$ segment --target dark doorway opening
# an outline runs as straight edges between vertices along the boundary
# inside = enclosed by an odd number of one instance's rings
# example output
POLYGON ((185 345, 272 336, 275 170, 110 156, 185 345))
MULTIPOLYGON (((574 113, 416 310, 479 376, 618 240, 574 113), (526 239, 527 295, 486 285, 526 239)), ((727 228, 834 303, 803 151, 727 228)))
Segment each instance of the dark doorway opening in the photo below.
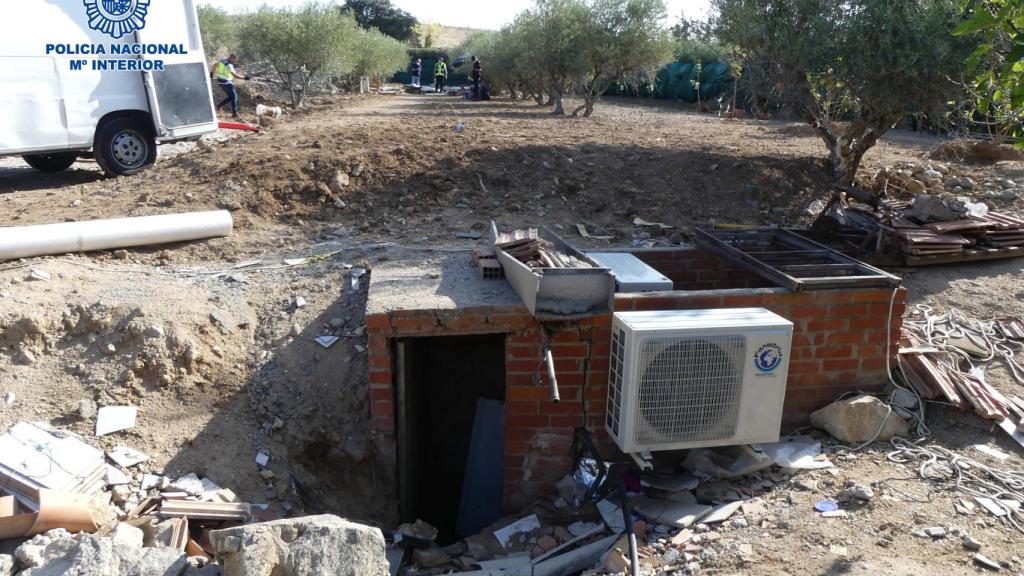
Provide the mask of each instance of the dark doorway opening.
POLYGON ((400 511, 403 522, 421 518, 439 529, 438 542, 444 544, 475 533, 500 517, 503 484, 505 372, 505 334, 406 339, 396 343, 400 511))

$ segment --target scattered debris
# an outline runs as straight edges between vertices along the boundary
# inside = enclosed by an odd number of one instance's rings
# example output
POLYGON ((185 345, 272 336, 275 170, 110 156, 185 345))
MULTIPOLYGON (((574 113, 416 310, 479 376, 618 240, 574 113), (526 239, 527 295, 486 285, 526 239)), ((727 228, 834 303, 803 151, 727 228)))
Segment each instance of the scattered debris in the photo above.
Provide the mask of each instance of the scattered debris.
POLYGON ((95 432, 95 436, 101 436, 124 430, 133 428, 136 423, 138 408, 133 406, 106 406, 99 409, 96 417, 95 432))
POLYGON ((106 453, 107 457, 123 468, 129 468, 141 463, 149 459, 148 455, 127 446, 119 445, 106 453))
POLYGON ((314 339, 322 348, 328 349, 341 339, 338 336, 326 335, 323 336, 319 336, 314 339))

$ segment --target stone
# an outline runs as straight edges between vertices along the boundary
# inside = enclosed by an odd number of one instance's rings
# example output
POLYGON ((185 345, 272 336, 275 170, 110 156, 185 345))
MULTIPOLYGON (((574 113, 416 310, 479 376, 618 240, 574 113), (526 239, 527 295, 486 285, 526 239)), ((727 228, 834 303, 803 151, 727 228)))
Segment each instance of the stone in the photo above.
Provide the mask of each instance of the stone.
POLYGON ((980 553, 976 553, 973 558, 975 563, 984 568, 989 570, 996 571, 1000 571, 1001 567, 999 563, 993 561, 980 553))
POLYGON ((206 491, 201 479, 194 473, 190 473, 177 479, 170 483, 169 489, 173 491, 179 491, 188 493, 190 495, 199 495, 206 491))
POLYGON ((670 548, 664 552, 662 556, 662 562, 666 565, 674 565, 680 563, 682 560, 682 554, 677 550, 673 548, 670 548))
POLYGON ((410 537, 422 540, 428 542, 433 542, 436 538, 438 534, 438 529, 421 519, 417 519, 414 523, 409 523, 401 524, 398 528, 398 532, 405 537, 410 537))
POLYGON ((275 473, 268 469, 262 469, 259 473, 262 479, 267 481, 271 480, 275 478, 275 473))
POLYGON ((120 249, 114 251, 112 255, 114 259, 121 260, 127 260, 129 256, 129 252, 124 249, 120 249))
POLYGON ((945 538, 946 534, 946 530, 942 527, 929 527, 924 530, 926 535, 933 539, 940 539, 945 538))
POLYGON ((12 576, 14 573, 14 556, 7 554, 0 554, 0 576, 12 576))
POLYGON ((904 184, 907 192, 914 196, 926 193, 926 187, 924 183, 919 180, 913 178, 905 180, 904 184))
POLYGON ((155 325, 149 325, 144 331, 144 336, 148 338, 162 338, 164 335, 164 331, 162 327, 155 325))
POLYGON ((418 549, 414 549, 413 554, 413 560, 418 567, 422 568, 435 568, 446 564, 450 562, 450 558, 446 552, 437 545, 426 548, 418 549))
POLYGON ((389 565, 385 555, 385 543, 383 535, 379 529, 347 521, 332 515, 318 515, 253 524, 212 531, 210 537, 225 576, 301 576, 309 574, 330 574, 334 576, 389 576, 389 565), (234 541, 236 550, 229 550, 225 543, 234 541))
POLYGON ((79 401, 78 412, 81 419, 89 419, 95 417, 97 412, 97 406, 94 400, 88 399, 84 399, 79 401))
POLYGON ((745 528, 749 525, 747 519, 742 517, 732 519, 730 523, 732 527, 737 528, 745 528))
POLYGON ((918 176, 926 185, 930 186, 935 184, 941 182, 942 178, 942 173, 936 170, 927 169, 921 172, 918 176))
POLYGON ((835 499, 840 502, 848 502, 852 500, 860 500, 867 501, 872 499, 874 495, 873 489, 869 486, 858 483, 853 483, 853 484, 840 492, 835 499))
POLYGON ((909 426, 906 421, 878 399, 867 394, 838 401, 810 414, 810 422, 812 426, 826 431, 838 440, 848 443, 862 443, 870 440, 879 441, 889 440, 895 436, 906 436, 909 432, 909 426))
POLYGON ((14 358, 14 364, 19 365, 28 366, 33 366, 36 362, 36 358, 34 354, 29 350, 21 350, 14 358))
POLYGON ((934 195, 930 194, 920 194, 914 197, 911 208, 908 213, 920 221, 925 222, 942 222, 960 219, 967 211, 964 202, 949 194, 934 195))
POLYGON ((1010 189, 994 190, 983 193, 980 197, 987 200, 1015 200, 1021 195, 1016 189, 1010 189))
POLYGON ((350 184, 350 178, 348 174, 339 170, 334 175, 328 184, 328 186, 332 193, 339 194, 350 184))
POLYGON ((114 344, 110 343, 111 344, 107 344, 103 351, 107 355, 111 355, 116 354, 117 350, 114 344))
MULTIPOLYGON (((963 546, 968 550, 974 551, 978 551, 982 548, 982 544, 978 541, 969 535, 965 535, 963 538, 963 546)), ((0 574, 2 574, 1 570, 0 574)))
POLYGON ((189 566, 185 553, 177 549, 160 547, 162 548, 145 548, 138 563, 130 572, 128 576, 181 576, 189 566))
MULTIPOLYGON (((20 576, 80 576, 108 574, 143 576, 132 570, 137 566, 142 555, 143 532, 139 529, 122 523, 117 525, 110 537, 98 537, 92 534, 82 533, 73 538, 69 537, 53 540, 46 545, 41 555, 42 562, 20 573, 20 576)), ((144 576, 156 576, 155 574, 149 573, 144 576)), ((178 576, 172 573, 168 576, 178 576)))
POLYGON ((537 543, 543 550, 545 552, 549 551, 554 548, 558 545, 558 541, 554 537, 550 535, 546 535, 539 539, 537 543))
POLYGON ((131 489, 128 485, 122 485, 116 485, 111 487, 111 497, 114 503, 118 504, 122 504, 128 501, 132 494, 131 489))

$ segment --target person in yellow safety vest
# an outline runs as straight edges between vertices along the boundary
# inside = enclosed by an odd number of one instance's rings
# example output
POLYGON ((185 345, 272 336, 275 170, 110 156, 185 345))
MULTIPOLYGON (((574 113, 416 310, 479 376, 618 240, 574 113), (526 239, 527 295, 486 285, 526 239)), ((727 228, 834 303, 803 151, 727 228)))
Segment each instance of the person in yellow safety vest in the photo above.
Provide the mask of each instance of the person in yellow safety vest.
POLYGON ((441 57, 435 65, 435 88, 436 92, 441 93, 444 91, 447 74, 447 67, 443 57, 441 57))
POLYGON ((240 74, 235 70, 234 66, 238 61, 238 57, 232 53, 228 58, 217 61, 212 68, 213 76, 227 97, 216 105, 218 113, 224 105, 230 104, 232 111, 232 118, 236 119, 240 118, 238 113, 237 96, 233 82, 234 78, 249 79, 249 77, 240 74))

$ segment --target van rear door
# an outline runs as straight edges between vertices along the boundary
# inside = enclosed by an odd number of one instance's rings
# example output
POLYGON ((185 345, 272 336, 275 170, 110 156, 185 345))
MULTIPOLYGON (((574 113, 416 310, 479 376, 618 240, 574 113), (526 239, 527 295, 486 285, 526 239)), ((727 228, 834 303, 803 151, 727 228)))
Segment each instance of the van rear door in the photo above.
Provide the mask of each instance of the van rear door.
POLYGON ((165 68, 161 71, 143 71, 158 137, 168 139, 181 138, 214 131, 218 128, 212 100, 205 54, 202 45, 195 6, 191 0, 162 0, 150 4, 145 27, 136 32, 138 42, 143 45, 166 46, 179 46, 184 48, 184 54, 149 54, 144 57, 148 60, 162 60, 165 68))

